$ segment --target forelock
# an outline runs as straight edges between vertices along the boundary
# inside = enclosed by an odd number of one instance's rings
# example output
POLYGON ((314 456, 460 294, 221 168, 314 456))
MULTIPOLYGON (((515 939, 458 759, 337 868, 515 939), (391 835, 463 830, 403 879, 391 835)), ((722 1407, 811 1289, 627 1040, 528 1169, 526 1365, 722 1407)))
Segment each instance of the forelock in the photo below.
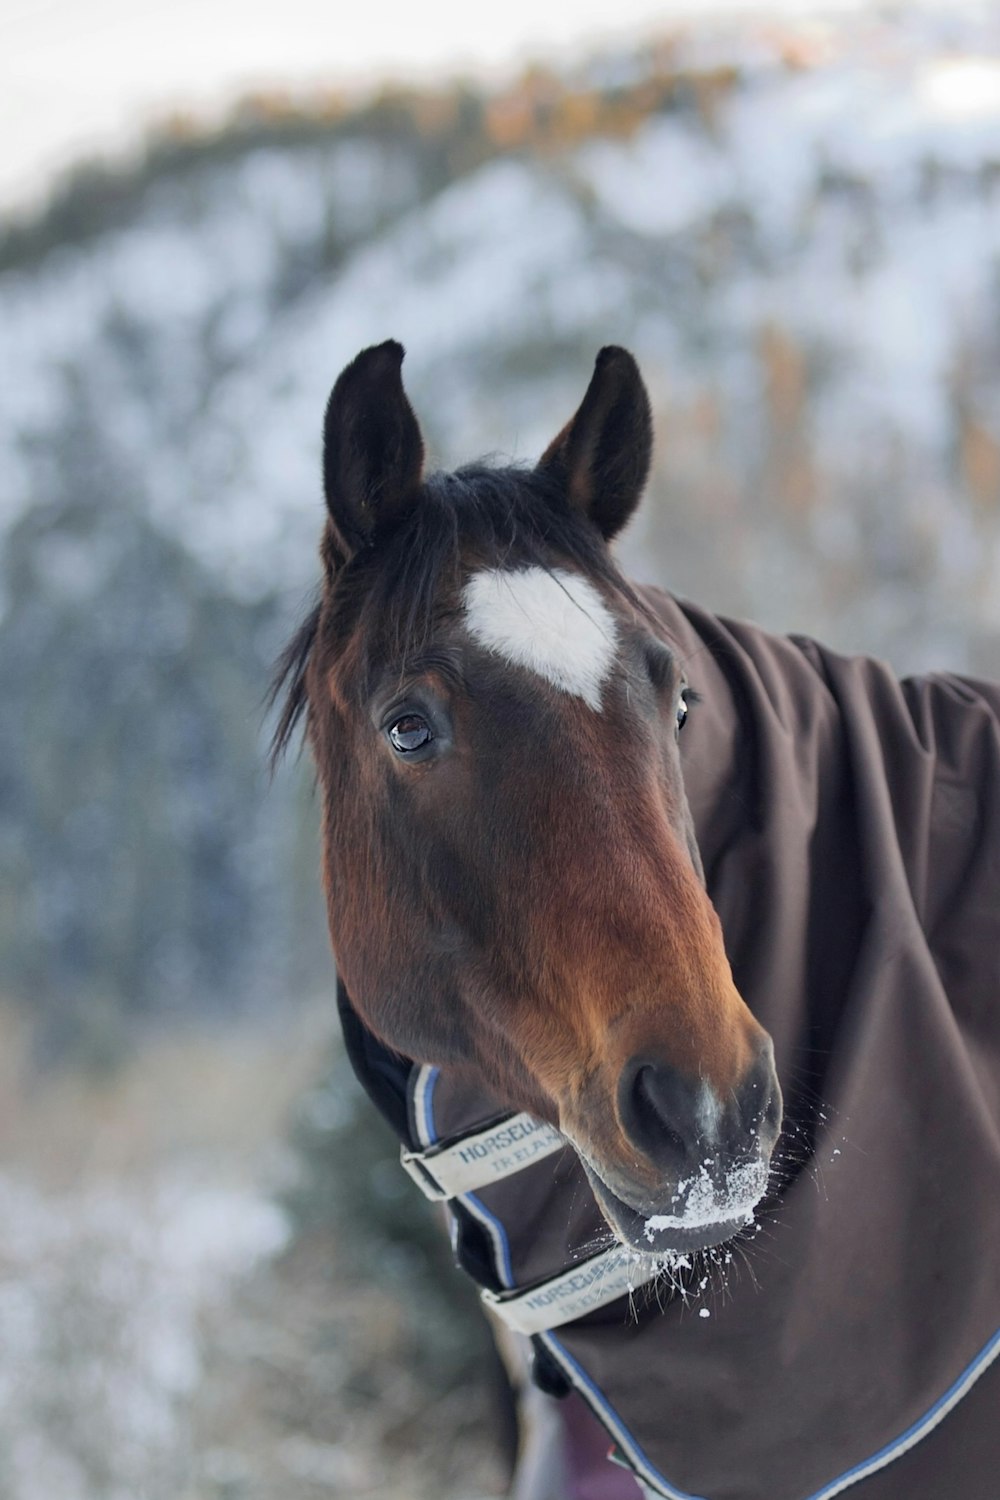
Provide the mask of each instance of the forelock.
POLYGON ((322 608, 313 611, 284 654, 272 692, 272 700, 283 704, 273 752, 279 757, 308 708, 305 686, 310 657, 321 649, 335 661, 358 628, 373 642, 370 657, 391 659, 402 669, 407 658, 427 649, 439 619, 443 598, 458 602, 469 568, 513 569, 574 567, 645 615, 645 607, 619 573, 596 526, 571 509, 554 479, 536 469, 475 463, 454 471, 429 474, 410 512, 394 530, 360 551, 339 571, 322 608))

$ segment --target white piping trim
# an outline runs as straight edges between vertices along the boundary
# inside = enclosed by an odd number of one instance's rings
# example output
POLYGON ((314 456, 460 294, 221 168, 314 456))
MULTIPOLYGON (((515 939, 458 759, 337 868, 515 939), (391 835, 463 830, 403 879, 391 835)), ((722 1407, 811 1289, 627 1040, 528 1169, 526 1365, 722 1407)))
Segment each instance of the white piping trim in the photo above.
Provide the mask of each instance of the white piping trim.
MULTIPOLYGON (((473 1195, 463 1195, 460 1201, 486 1230, 492 1243, 498 1278, 505 1287, 511 1287, 513 1279, 510 1264, 510 1255, 504 1227, 473 1195)), ((432 1131, 429 1127, 431 1108, 431 1094, 439 1072, 438 1068, 425 1064, 420 1066, 413 1090, 415 1123, 419 1140, 424 1148, 434 1144, 432 1131)))
POLYGON ((597 1386, 551 1333, 543 1332, 539 1337, 552 1357, 607 1431, 611 1433, 622 1452, 628 1459, 638 1481, 657 1500, 704 1500, 704 1498, 676 1488, 652 1469, 630 1432, 597 1386))
POLYGON ((434 1145, 434 1138, 428 1127, 428 1097, 438 1072, 436 1067, 424 1064, 419 1066, 413 1089, 413 1109, 415 1126, 421 1145, 426 1148, 434 1145))
POLYGON ((919 1419, 894 1442, 823 1488, 813 1493, 807 1500, 831 1500, 855 1484, 869 1477, 909 1451, 940 1424, 966 1394, 976 1381, 1000 1355, 1000 1331, 998 1331, 980 1353, 924 1417, 919 1419))
MULTIPOLYGON (((884 1468, 913 1448, 940 1424, 968 1392, 978 1379, 1000 1356, 1000 1331, 998 1331, 979 1354, 931 1409, 896 1440, 819 1490, 812 1493, 804 1500, 830 1500, 884 1468)), ((629 1459, 641 1484, 649 1487, 651 1495, 669 1500, 703 1500, 676 1488, 652 1469, 635 1440, 603 1393, 551 1333, 542 1333, 540 1337, 557 1363, 629 1459)))

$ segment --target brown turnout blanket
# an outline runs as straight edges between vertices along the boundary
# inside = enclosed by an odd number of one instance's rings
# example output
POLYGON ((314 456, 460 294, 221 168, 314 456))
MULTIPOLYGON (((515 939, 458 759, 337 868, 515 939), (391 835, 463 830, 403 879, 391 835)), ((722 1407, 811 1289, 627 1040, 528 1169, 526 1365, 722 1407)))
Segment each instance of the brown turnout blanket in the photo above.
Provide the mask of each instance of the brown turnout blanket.
MULTIPOLYGON (((651 590, 645 593, 701 699, 681 740, 685 779, 712 899, 721 919, 737 986, 774 1041, 790 1127, 786 1152, 797 1173, 739 1254, 690 1299, 641 1291, 540 1336, 552 1358, 600 1418, 653 1493, 718 1500, 825 1500, 846 1490, 865 1500, 991 1500, 1000 1494, 1000 1245, 1000 687, 944 673, 899 682, 880 661, 839 656, 809 640, 774 636, 651 590)), ((493 1286, 521 1286, 553 1276, 592 1253, 604 1226, 576 1158, 567 1149, 455 1203, 462 1260, 493 1286)), ((427 1068, 412 1070, 412 1132, 418 1141, 450 1135, 497 1113, 495 1102, 469 1096, 454 1078, 427 1068)))

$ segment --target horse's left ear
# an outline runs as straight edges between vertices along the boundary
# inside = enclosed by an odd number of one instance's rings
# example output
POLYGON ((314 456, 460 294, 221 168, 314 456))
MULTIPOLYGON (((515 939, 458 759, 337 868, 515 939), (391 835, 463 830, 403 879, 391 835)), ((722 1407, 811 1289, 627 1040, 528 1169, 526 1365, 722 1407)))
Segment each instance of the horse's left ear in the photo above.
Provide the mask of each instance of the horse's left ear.
POLYGON ((323 469, 325 494, 336 552, 345 561, 395 524, 408 512, 421 482, 424 451, 420 428, 402 386, 401 371, 404 349, 398 342, 392 340, 362 351, 341 373, 328 400, 324 422, 323 469))
POLYGON ((648 475, 652 453, 652 422, 649 398, 636 362, 626 349, 608 345, 599 352, 590 384, 578 411, 545 452, 537 467, 563 482, 571 505, 593 520, 608 541, 627 523, 639 502, 648 475))

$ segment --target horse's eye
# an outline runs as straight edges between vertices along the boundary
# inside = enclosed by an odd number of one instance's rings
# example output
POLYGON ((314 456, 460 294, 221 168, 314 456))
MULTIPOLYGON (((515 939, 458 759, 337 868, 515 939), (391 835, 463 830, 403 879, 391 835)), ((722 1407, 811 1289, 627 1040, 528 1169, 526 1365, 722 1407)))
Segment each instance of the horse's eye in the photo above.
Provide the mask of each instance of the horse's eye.
POLYGON ((688 712, 687 689, 682 689, 679 698, 676 716, 676 724, 678 733, 683 728, 688 716, 688 712))
POLYGON ((411 753, 422 748, 433 739, 432 729, 426 719, 416 714, 406 714, 392 723, 388 731, 390 741, 395 749, 402 754, 411 753))

